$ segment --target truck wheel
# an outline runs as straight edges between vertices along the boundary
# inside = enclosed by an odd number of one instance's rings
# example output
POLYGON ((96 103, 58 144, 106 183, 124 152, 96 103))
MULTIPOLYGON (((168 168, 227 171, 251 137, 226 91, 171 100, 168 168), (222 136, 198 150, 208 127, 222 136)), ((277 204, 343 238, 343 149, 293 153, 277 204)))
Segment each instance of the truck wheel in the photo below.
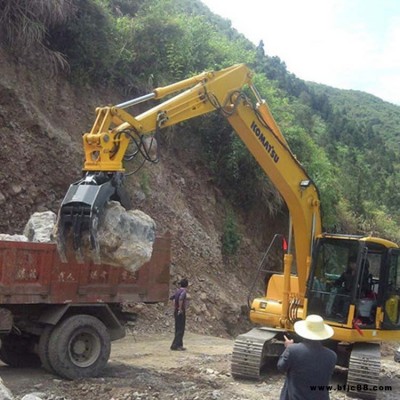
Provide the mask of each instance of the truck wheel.
POLYGON ((50 363, 49 356, 49 343, 50 337, 54 329, 54 326, 49 325, 45 327, 40 336, 38 347, 38 355, 39 355, 42 366, 45 370, 51 373, 55 373, 54 369, 53 368, 50 363))
POLYGON ((98 375, 107 363, 111 351, 110 337, 106 327, 100 320, 92 316, 82 314, 70 317, 63 321, 60 325, 56 326, 50 335, 48 346, 48 359, 51 366, 57 374, 65 378, 70 379, 93 377, 98 375))
POLYGON ((2 339, 2 342, 0 350, 0 360, 6 364, 12 367, 19 368, 33 368, 40 367, 40 360, 37 354, 33 353, 31 350, 33 346, 33 337, 31 338, 22 337, 17 335, 8 335, 2 339))

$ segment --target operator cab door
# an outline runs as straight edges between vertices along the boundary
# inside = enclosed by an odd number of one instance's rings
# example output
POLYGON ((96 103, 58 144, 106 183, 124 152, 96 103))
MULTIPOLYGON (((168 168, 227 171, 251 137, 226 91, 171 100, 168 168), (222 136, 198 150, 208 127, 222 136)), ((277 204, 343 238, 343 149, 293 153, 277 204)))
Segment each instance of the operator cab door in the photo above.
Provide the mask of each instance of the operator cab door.
POLYGON ((400 330, 400 249, 390 249, 388 252, 388 256, 385 262, 385 268, 382 270, 387 272, 382 275, 383 282, 380 285, 380 302, 384 316, 382 326, 383 329, 388 330, 400 330))
POLYGON ((365 242, 355 240, 336 238, 335 237, 319 239, 314 250, 313 261, 309 278, 307 291, 308 305, 307 314, 318 314, 328 321, 346 324, 349 318, 358 320, 365 326, 375 327, 376 294, 371 291, 368 248, 365 242), (355 310, 354 314, 348 315, 351 309, 355 310))

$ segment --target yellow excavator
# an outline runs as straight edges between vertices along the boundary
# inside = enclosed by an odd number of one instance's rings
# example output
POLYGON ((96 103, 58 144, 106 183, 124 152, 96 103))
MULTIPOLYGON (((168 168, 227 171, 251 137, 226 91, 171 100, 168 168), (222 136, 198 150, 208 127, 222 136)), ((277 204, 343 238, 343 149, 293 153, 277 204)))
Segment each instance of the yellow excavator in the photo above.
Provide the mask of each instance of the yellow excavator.
MULTIPOLYGON (((224 116, 285 200, 290 213, 290 223, 286 250, 283 259, 283 273, 271 272, 264 295, 250 301, 250 319, 258 326, 249 332, 238 336, 235 342, 232 357, 232 373, 233 377, 259 378, 264 364, 272 357, 278 357, 282 350, 283 335, 288 332, 294 337, 293 323, 311 314, 321 315, 334 330, 334 336, 327 344, 337 352, 339 364, 348 368, 348 389, 367 398, 375 398, 379 379, 381 342, 400 340, 400 266, 398 244, 377 237, 322 233, 319 193, 314 183, 290 149, 287 142, 253 83, 253 73, 245 64, 239 64, 219 71, 206 72, 168 86, 157 88, 151 93, 115 106, 97 108, 95 122, 90 132, 82 135, 85 158, 83 178, 71 185, 61 205, 57 224, 60 251, 64 251, 66 238, 72 237, 73 247, 79 250, 82 234, 88 231, 92 247, 97 248, 96 233, 98 224, 106 203, 111 200, 119 201, 125 208, 129 208, 129 197, 124 188, 124 161, 132 159, 139 153, 149 160, 155 161, 149 153, 150 144, 162 129, 209 112, 218 111, 224 116), (167 97, 166 100, 136 116, 124 111, 128 107, 167 97), (350 261, 357 266, 352 273, 352 287, 344 287, 342 276, 348 274, 350 261)), ((260 266, 259 279, 265 277, 265 266, 260 266)))

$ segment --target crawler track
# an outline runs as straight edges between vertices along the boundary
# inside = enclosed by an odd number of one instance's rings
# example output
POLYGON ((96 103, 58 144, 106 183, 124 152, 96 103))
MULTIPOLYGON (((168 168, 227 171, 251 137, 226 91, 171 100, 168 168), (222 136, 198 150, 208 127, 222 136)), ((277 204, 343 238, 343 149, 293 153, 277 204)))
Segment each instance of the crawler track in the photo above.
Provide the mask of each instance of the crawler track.
POLYGON ((378 393, 377 388, 379 384, 379 377, 381 365, 381 357, 379 344, 365 343, 357 343, 354 346, 350 356, 347 383, 350 394, 359 398, 368 399, 376 399, 377 393, 378 393))
POLYGON ((270 330, 259 328, 255 328, 250 331, 237 337, 235 341, 232 357, 231 366, 231 372, 233 377, 238 378, 252 379, 259 380, 262 366, 265 364, 267 357, 272 356, 278 356, 282 350, 282 343, 278 342, 274 339, 279 331, 277 330, 270 330))

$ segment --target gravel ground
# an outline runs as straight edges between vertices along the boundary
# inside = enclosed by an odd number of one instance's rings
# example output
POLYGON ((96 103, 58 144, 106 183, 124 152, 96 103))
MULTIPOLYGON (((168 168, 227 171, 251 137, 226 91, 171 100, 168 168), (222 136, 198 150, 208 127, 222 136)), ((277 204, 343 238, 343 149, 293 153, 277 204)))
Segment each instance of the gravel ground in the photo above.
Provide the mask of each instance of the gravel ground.
MULTIPOLYGON (((74 381, 62 380, 40 369, 14 369, 0 365, 0 374, 6 386, 12 391, 16 400, 20 400, 25 395, 34 393, 43 400, 74 400, 78 399, 93 400, 256 400, 277 400, 285 377, 273 367, 267 370, 260 382, 235 380, 230 376, 230 359, 234 340, 223 338, 196 334, 188 332, 185 336, 185 345, 188 349, 184 352, 171 352, 169 348, 172 337, 171 332, 153 334, 134 334, 113 343, 111 358, 101 377, 74 381)), ((400 394, 400 364, 395 363, 392 356, 386 355, 383 360, 381 379, 382 390, 377 391, 377 400, 391 400, 398 399, 400 394)), ((345 386, 346 373, 337 369, 332 380, 331 400, 348 399, 344 390, 336 389, 345 386)))

